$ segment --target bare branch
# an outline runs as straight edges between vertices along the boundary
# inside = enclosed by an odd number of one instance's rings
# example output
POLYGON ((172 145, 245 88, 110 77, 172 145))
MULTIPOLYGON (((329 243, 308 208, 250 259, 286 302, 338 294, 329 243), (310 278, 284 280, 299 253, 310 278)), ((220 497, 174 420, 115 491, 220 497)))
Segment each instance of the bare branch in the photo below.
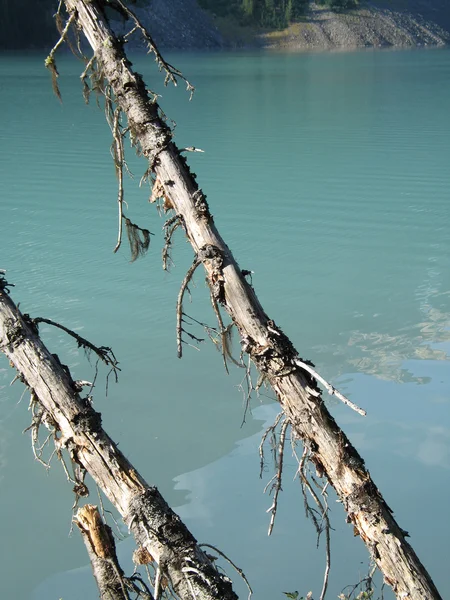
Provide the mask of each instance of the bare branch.
POLYGON ((279 493, 282 488, 282 476, 284 461, 284 451, 286 432, 289 425, 289 420, 285 419, 282 424, 279 437, 278 452, 278 460, 277 471, 275 477, 275 483, 273 487, 274 493, 272 506, 265 512, 271 513, 271 517, 268 532, 268 537, 272 533, 277 511, 279 493))
POLYGON ((112 145, 115 168, 118 181, 118 206, 119 212, 118 240, 114 250, 114 254, 118 251, 122 242, 123 220, 123 201, 124 197, 123 182, 124 151, 123 146, 123 138, 120 129, 120 119, 122 111, 118 106, 114 112, 114 118, 112 130, 114 140, 112 145))
POLYGON ((363 416, 366 416, 367 412, 363 409, 360 408, 341 393, 330 384, 320 375, 308 364, 296 358, 292 361, 302 369, 306 371, 313 376, 316 380, 322 384, 330 395, 334 395, 346 405, 363 416))
POLYGON ((79 348, 81 347, 88 351, 92 351, 98 358, 100 360, 110 367, 110 371, 108 375, 113 371, 116 382, 118 381, 119 363, 110 347, 100 346, 101 347, 96 346, 75 332, 68 328, 52 320, 40 317, 30 319, 28 315, 24 315, 32 324, 37 325, 40 323, 44 323, 53 326, 62 330, 76 340, 79 348))
POLYGON ((284 415, 284 413, 280 412, 275 419, 273 424, 267 428, 263 435, 259 446, 260 464, 260 478, 262 478, 263 473, 265 464, 264 463, 264 446, 268 436, 274 433, 281 419, 284 415))
POLYGON ((239 574, 246 584, 249 592, 248 600, 252 597, 253 591, 248 580, 245 575, 242 569, 235 564, 230 558, 216 547, 210 544, 205 543, 201 543, 198 547, 204 548, 204 547, 212 549, 225 559, 236 571, 239 574))
POLYGON ((328 584, 331 565, 331 545, 330 534, 331 526, 328 514, 329 509, 327 499, 327 494, 328 480, 324 486, 320 486, 312 476, 311 477, 315 484, 321 489, 322 502, 309 482, 306 472, 307 459, 310 453, 307 447, 304 447, 302 458, 298 459, 295 446, 295 440, 291 437, 291 443, 293 454, 296 458, 298 463, 298 468, 294 478, 298 475, 301 483, 301 488, 304 501, 305 510, 307 518, 311 518, 317 533, 317 547, 319 544, 321 534, 325 531, 325 545, 326 563, 323 584, 321 594, 319 600, 324 600, 326 595, 328 584), (320 522, 317 517, 315 510, 310 507, 308 500, 306 492, 307 489, 319 509, 320 522))
POLYGON ((52 83, 53 91, 61 103, 62 99, 57 80, 59 76, 54 56, 59 47, 67 40, 67 35, 69 30, 71 26, 75 21, 76 17, 75 13, 72 13, 67 21, 65 26, 61 33, 60 37, 58 41, 52 49, 49 54, 45 60, 45 66, 51 73, 52 79, 52 83))
POLYGON ((93 55, 86 65, 85 69, 80 77, 83 87, 83 96, 86 104, 89 104, 89 101, 91 89, 86 80, 88 76, 90 70, 93 70, 93 66, 96 60, 95 54, 93 55))
POLYGON ((178 296, 176 312, 177 316, 177 345, 178 353, 177 351, 178 358, 182 358, 182 336, 183 330, 182 326, 183 306, 182 306, 184 294, 189 283, 192 278, 195 271, 202 261, 198 256, 196 256, 191 266, 188 270, 185 277, 182 282, 178 296))
POLYGON ((134 31, 139 30, 144 39, 147 43, 149 53, 153 53, 159 69, 165 71, 166 75, 164 83, 166 86, 170 81, 175 86, 177 86, 177 77, 185 81, 187 89, 190 93, 190 98, 191 100, 195 89, 182 73, 181 71, 180 71, 165 60, 159 51, 152 37, 134 12, 121 0, 114 0, 130 18, 134 22, 135 26, 129 33, 130 36, 134 31))
POLYGON ((164 231, 164 246, 162 252, 162 259, 163 269, 168 272, 169 268, 168 263, 169 262, 173 264, 173 261, 170 255, 170 251, 173 243, 172 239, 175 232, 182 223, 181 218, 177 215, 166 221, 163 227, 164 231))

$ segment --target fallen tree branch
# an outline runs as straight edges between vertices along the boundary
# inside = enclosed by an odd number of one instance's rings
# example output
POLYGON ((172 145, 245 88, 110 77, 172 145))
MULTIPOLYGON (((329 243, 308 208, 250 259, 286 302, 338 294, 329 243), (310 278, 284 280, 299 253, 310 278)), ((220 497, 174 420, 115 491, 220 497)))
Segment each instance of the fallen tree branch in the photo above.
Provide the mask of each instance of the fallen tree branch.
POLYGON ((88 353, 93 352, 105 365, 111 367, 107 377, 108 378, 110 373, 114 373, 115 381, 118 382, 118 373, 120 372, 119 363, 110 347, 102 346, 96 346, 72 330, 64 326, 59 323, 49 319, 41 317, 31 318, 27 314, 23 316, 32 326, 36 326, 40 323, 44 323, 60 329, 76 340, 79 348, 83 348, 88 353))
POLYGON ((48 415, 55 429, 56 444, 59 452, 67 451, 73 464, 88 472, 122 516, 140 548, 144 548, 164 569, 164 574, 179 597, 183 599, 214 600, 236 600, 230 580, 217 571, 178 516, 173 512, 155 487, 149 486, 101 427, 101 415, 95 411, 87 398, 82 398, 74 388, 71 376, 47 349, 39 338, 37 330, 24 318, 7 293, 8 286, 4 278, 0 277, 0 347, 48 415))
POLYGON ((409 544, 365 466, 363 460, 324 405, 314 377, 296 364, 299 355, 288 338, 265 313, 251 285, 247 282, 231 252, 217 230, 204 194, 190 171, 185 159, 172 141, 171 131, 162 117, 156 99, 150 97, 142 77, 133 70, 120 42, 111 29, 101 9, 101 0, 64 0, 68 13, 76 15, 78 25, 83 31, 95 54, 103 75, 109 81, 115 101, 127 118, 130 132, 155 175, 159 180, 176 214, 182 217, 186 233, 196 255, 206 246, 215 249, 214 259, 203 261, 211 288, 217 300, 229 314, 240 333, 242 348, 271 385, 297 437, 307 441, 312 451, 311 459, 334 487, 347 513, 348 518, 366 545, 370 554, 399 599, 418 600, 438 600, 440 596, 428 573, 409 544))

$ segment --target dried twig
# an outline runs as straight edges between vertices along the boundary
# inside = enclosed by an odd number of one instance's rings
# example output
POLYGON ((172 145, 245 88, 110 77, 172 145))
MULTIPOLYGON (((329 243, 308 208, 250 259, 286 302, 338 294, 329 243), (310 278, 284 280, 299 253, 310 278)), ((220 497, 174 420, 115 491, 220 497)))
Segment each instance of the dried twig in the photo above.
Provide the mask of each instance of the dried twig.
POLYGON ((363 409, 359 408, 357 405, 352 402, 345 396, 331 385, 308 364, 298 359, 294 359, 293 362, 302 369, 306 371, 311 375, 319 382, 321 383, 330 395, 334 395, 346 405, 363 416, 366 416, 367 412, 363 409))
POLYGON ((204 153, 205 151, 199 148, 193 147, 195 146, 191 146, 189 147, 183 148, 179 150, 181 152, 179 153, 186 152, 191 152, 204 153))
POLYGON ((164 246, 162 252, 162 259, 163 269, 168 272, 169 268, 168 263, 169 262, 173 264, 173 261, 170 255, 170 251, 173 243, 172 239, 175 232, 182 223, 181 219, 177 214, 175 216, 167 220, 163 227, 164 231, 164 246))
POLYGON ((237 386, 238 390, 242 392, 243 396, 244 406, 244 411, 243 418, 241 424, 241 428, 245 424, 246 420, 247 413, 249 412, 250 406, 251 397, 254 390, 259 396, 259 379, 255 387, 253 383, 252 374, 252 364, 253 362, 250 356, 248 356, 247 361, 247 366, 244 362, 243 354, 241 351, 241 355, 242 367, 246 370, 243 378, 239 385, 237 386))
POLYGON ((59 39, 45 60, 45 66, 51 73, 52 79, 52 83, 53 91, 61 103, 62 99, 57 80, 59 76, 54 57, 58 49, 67 39, 67 35, 71 25, 75 22, 76 14, 72 13, 67 21, 65 26, 60 35, 59 39))
POLYGON ((263 435, 259 446, 260 464, 260 478, 262 478, 263 473, 265 464, 264 455, 264 445, 270 433, 273 435, 281 419, 284 415, 284 413, 280 412, 275 419, 274 423, 266 429, 263 435))
MULTIPOLYGON (((178 358, 182 358, 182 333, 185 332, 182 326, 183 318, 183 306, 182 306, 184 294, 192 278, 195 271, 202 261, 198 256, 196 256, 191 266, 188 270, 185 277, 182 282, 178 296, 177 301, 177 306, 176 310, 177 318, 177 352, 178 358)), ((190 334, 187 334, 192 338, 195 337, 190 334)))
POLYGON ((41 424, 48 424, 44 417, 46 415, 45 410, 40 403, 38 398, 33 390, 30 390, 31 394, 29 408, 32 414, 32 423, 22 432, 25 433, 31 430, 32 451, 36 461, 43 465, 47 471, 50 469, 50 464, 53 452, 48 460, 49 461, 44 461, 42 457, 44 448, 48 443, 55 432, 55 430, 51 431, 44 442, 39 446, 39 432, 41 424))
POLYGON ((90 70, 93 70, 93 66, 96 59, 95 55, 93 55, 86 65, 85 69, 80 77, 83 87, 83 97, 86 104, 89 104, 89 101, 91 89, 87 83, 86 79, 90 70))
POLYGON ((278 450, 278 463, 275 477, 275 482, 270 490, 274 490, 274 496, 272 505, 266 512, 271 513, 271 517, 268 532, 269 537, 272 533, 278 506, 278 501, 279 493, 282 488, 282 476, 284 460, 284 451, 286 432, 289 425, 289 420, 285 419, 282 424, 279 437, 278 450))
POLYGON ((123 138, 120 129, 120 119, 122 111, 118 106, 114 112, 114 118, 112 130, 114 140, 112 145, 113 155, 116 173, 118 180, 118 204, 119 214, 118 237, 117 243, 114 249, 114 254, 118 251, 122 242, 123 220, 123 200, 124 196, 123 185, 123 171, 124 159, 123 138))
POLYGON ((307 518, 311 518, 317 533, 317 545, 318 547, 321 534, 325 531, 325 545, 326 563, 323 584, 321 594, 319 600, 324 600, 327 590, 331 565, 331 545, 330 534, 331 526, 328 514, 329 509, 327 501, 327 495, 326 490, 328 486, 328 480, 323 487, 319 485, 315 479, 311 476, 313 481, 321 490, 323 501, 321 501, 311 484, 305 471, 308 457, 310 452, 305 446, 301 459, 298 458, 295 446, 295 440, 291 438, 292 451, 298 462, 298 468, 294 478, 298 475, 301 482, 301 487, 304 500, 305 511, 307 518), (318 512, 310 506, 307 496, 306 491, 307 489, 316 504, 319 510, 318 512), (320 522, 316 515, 316 514, 320 515, 320 522))
MULTIPOLYGON (((118 382, 118 372, 120 371, 119 364, 111 348, 103 346, 98 347, 68 328, 52 320, 40 317, 29 320, 36 326, 40 323, 51 325, 62 330, 76 340, 79 348, 80 347, 84 348, 87 352, 93 351, 99 359, 111 368, 106 379, 108 379, 111 372, 114 373, 115 381, 118 382)), ((28 315, 24 315, 26 318, 28 315)))

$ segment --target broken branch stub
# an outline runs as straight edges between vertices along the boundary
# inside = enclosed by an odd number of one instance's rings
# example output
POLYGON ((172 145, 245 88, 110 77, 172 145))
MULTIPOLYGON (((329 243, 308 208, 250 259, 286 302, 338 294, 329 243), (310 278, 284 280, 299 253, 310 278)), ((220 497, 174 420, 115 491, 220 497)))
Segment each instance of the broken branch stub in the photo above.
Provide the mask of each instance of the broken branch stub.
POLYGON ((103 522, 96 506, 87 504, 78 510, 74 520, 79 529, 91 563, 91 567, 98 587, 101 600, 130 600, 124 574, 118 562, 114 538, 111 529, 103 522))
POLYGON ((73 464, 79 465, 88 472, 122 516, 140 548, 145 548, 158 564, 177 595, 181 598, 191 600, 193 596, 200 600, 237 600, 229 579, 218 572, 198 545, 194 537, 169 506, 156 488, 149 486, 102 428, 100 414, 94 410, 89 399, 81 397, 70 375, 43 344, 36 329, 30 326, 8 295, 8 284, 0 276, 0 349, 4 353, 50 418, 55 431, 55 444, 60 452, 67 451, 73 464))
POLYGON ((438 600, 440 596, 429 575, 405 537, 366 468, 362 459, 324 405, 315 377, 297 364, 301 359, 289 339, 268 317, 216 227, 204 195, 190 171, 185 159, 172 141, 171 131, 162 118, 155 98, 150 98, 141 76, 133 71, 121 43, 115 36, 103 14, 101 0, 64 0, 68 12, 76 15, 77 24, 89 41, 105 78, 109 81, 116 103, 127 117, 129 129, 159 181, 176 214, 182 219, 186 234, 196 255, 206 246, 213 247, 221 257, 220 267, 214 260, 203 260, 209 283, 218 303, 228 312, 239 331, 243 349, 272 386, 296 436, 307 444, 311 452, 311 459, 326 476, 335 489, 352 523, 367 547, 370 554, 398 598, 413 600, 438 600))

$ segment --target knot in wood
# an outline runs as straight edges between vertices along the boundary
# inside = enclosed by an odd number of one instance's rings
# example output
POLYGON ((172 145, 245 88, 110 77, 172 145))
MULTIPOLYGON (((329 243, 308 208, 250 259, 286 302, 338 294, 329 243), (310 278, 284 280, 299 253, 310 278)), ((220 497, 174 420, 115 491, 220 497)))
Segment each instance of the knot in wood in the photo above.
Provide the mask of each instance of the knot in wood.
POLYGON ((24 329, 19 320, 15 320, 11 318, 6 320, 6 334, 7 344, 11 350, 18 347, 26 338, 26 333, 24 329))
POLYGON ((378 490, 372 481, 368 480, 360 485, 354 485, 353 490, 347 497, 345 500, 345 504, 347 512, 356 514, 362 512, 370 514, 374 520, 378 520, 380 501, 380 496, 378 490))
POLYGON ((203 218, 204 219, 209 219, 210 217, 209 207, 206 200, 206 196, 200 188, 192 195, 192 200, 193 200, 196 212, 196 217, 199 219, 203 218))
POLYGON ((78 435, 88 432, 92 434, 101 430, 102 424, 101 413, 97 412, 90 407, 89 407, 82 410, 72 418, 73 431, 78 435))
POLYGON ((223 257, 222 253, 218 247, 211 244, 205 244, 199 251, 197 256, 199 260, 203 262, 207 260, 214 261, 213 267, 217 268, 221 268, 223 264, 223 257))

